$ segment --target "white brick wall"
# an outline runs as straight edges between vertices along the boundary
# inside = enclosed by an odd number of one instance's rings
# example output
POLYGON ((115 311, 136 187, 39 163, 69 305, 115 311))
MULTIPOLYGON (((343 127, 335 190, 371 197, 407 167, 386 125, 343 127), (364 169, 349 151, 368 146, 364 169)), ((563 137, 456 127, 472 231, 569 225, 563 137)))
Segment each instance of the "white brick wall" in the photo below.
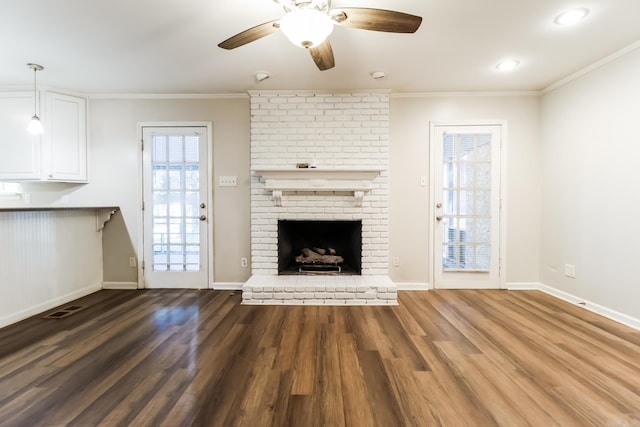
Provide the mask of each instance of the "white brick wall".
MULTIPOLYGON (((355 206, 353 196, 349 194, 301 192, 284 194, 282 206, 276 206, 257 175, 252 177, 251 190, 251 262, 253 275, 277 275, 277 223, 279 219, 362 220, 362 276, 388 276, 388 256, 389 236, 388 229, 389 185, 388 176, 389 154, 389 93, 361 93, 251 92, 251 169, 295 168, 295 163, 316 162, 318 169, 381 169, 381 173, 373 182, 360 207, 355 206)), ((363 292, 358 298, 364 301, 372 296, 363 292)), ((305 290, 317 299, 324 295, 305 290)))
POLYGON ((292 93, 251 92, 251 169, 262 169, 278 167, 293 167, 295 163, 316 160, 319 167, 334 168, 343 167, 388 169, 389 137, 389 97, 388 93, 362 94, 317 94, 305 92, 292 93))

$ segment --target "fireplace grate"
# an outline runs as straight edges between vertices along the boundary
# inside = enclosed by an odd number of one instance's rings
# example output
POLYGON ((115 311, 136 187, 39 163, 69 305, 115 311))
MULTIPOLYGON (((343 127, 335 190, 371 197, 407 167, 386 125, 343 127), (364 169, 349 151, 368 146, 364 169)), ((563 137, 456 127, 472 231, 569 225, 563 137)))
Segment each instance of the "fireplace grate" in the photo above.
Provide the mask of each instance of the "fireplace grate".
POLYGON ((298 269, 298 273, 342 273, 342 267, 337 264, 323 264, 311 263, 309 264, 301 264, 298 269))

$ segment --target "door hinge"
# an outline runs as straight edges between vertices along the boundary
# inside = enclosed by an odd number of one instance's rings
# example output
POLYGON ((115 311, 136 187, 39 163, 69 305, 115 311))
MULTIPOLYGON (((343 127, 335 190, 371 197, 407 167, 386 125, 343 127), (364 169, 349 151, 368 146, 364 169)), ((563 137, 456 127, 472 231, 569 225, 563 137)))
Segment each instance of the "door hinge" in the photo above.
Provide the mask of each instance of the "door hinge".
POLYGON ((141 140, 141 151, 145 150, 144 149, 144 140, 141 140))
POLYGON ((145 263, 144 259, 141 263, 141 269, 144 270, 145 268, 145 263))
POLYGON ((142 203, 141 207, 144 212, 145 209, 145 203, 143 200, 142 203))

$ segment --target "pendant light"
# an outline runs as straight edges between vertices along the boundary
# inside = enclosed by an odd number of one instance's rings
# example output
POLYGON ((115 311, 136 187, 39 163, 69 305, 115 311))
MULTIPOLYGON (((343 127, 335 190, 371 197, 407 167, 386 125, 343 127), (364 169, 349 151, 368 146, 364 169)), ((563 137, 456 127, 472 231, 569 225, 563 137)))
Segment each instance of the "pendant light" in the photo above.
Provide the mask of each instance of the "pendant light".
POLYGON ((38 71, 43 71, 44 67, 38 64, 32 63, 28 63, 27 66, 34 71, 34 114, 29 123, 27 130, 30 133, 34 135, 41 135, 44 131, 43 126, 37 112, 37 106, 38 102, 36 79, 36 75, 38 71))

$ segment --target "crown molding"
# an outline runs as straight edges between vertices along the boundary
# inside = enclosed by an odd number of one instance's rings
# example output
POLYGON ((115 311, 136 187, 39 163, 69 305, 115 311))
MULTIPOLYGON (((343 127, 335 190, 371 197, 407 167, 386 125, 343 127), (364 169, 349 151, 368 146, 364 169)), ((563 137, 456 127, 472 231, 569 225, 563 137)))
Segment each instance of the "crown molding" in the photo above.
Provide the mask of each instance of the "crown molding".
POLYGON ((636 42, 586 67, 581 70, 558 81, 541 90, 540 93, 542 95, 546 94, 567 84, 574 80, 599 68, 623 56, 640 47, 640 40, 636 42))
POLYGON ((137 94, 133 93, 97 93, 95 94, 88 94, 87 97, 91 99, 246 99, 250 96, 245 93, 232 93, 210 94, 175 94, 171 93, 165 94, 141 93, 137 94))
POLYGON ((391 98, 425 98, 448 97, 510 97, 533 96, 539 96, 541 92, 537 91, 460 91, 458 92, 395 92, 391 93, 391 98))

